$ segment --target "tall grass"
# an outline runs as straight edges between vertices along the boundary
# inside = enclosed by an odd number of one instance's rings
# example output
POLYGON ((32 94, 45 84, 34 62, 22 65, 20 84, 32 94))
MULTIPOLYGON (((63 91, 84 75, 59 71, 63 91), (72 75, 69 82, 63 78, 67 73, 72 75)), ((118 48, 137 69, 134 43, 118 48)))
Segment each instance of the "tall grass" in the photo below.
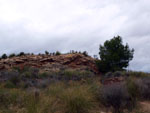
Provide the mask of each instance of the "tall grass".
POLYGON ((65 89, 67 90, 63 92, 61 99, 63 100, 64 104, 65 113, 88 113, 90 109, 91 109, 93 104, 92 103, 93 100, 92 95, 89 91, 88 87, 82 86, 84 87, 76 87, 65 89))
POLYGON ((39 90, 34 89, 20 90, 22 89, 12 88, 14 89, 1 88, 0 93, 0 113, 15 113, 20 111, 20 113, 91 113, 92 109, 94 109, 96 101, 94 97, 94 93, 92 93, 91 87, 93 87, 89 84, 83 84, 75 82, 69 83, 70 84, 63 82, 58 82, 51 84, 48 88, 39 90))
MULTIPOLYGON (((88 71, 82 71, 72 70, 68 69, 61 72, 59 72, 59 77, 65 78, 70 80, 58 80, 51 82, 46 88, 42 88, 30 87, 25 89, 17 87, 19 82, 15 79, 10 79, 8 82, 0 83, 0 113, 100 113, 100 110, 104 108, 105 109, 108 107, 114 107, 114 110, 122 111, 128 109, 129 105, 133 105, 134 108, 134 102, 141 99, 146 100, 150 99, 150 78, 148 77, 143 77, 143 74, 137 76, 133 76, 137 73, 129 73, 128 78, 125 72, 121 73, 122 72, 117 72, 113 74, 111 73, 107 76, 111 75, 114 77, 126 76, 123 84, 113 85, 106 86, 101 84, 99 78, 94 76, 88 71), (77 80, 72 79, 74 77, 78 77, 81 79, 77 80)), ((46 77, 50 75, 49 74, 41 75, 46 77)), ((36 69, 34 72, 37 73, 36 69)), ((144 74, 144 76, 149 76, 147 75, 144 74)))

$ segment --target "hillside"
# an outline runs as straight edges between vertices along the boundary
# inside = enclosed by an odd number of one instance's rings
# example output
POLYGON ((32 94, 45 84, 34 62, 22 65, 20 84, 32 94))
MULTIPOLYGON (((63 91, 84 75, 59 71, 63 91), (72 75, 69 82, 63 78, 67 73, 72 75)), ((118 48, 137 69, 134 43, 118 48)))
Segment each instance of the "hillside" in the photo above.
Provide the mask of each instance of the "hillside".
POLYGON ((44 55, 28 55, 16 56, 0 60, 0 113, 150 113, 149 105, 150 95, 150 74, 141 72, 133 72, 123 71, 109 72, 105 74, 101 74, 98 70, 95 63, 96 59, 86 55, 78 53, 73 54, 51 55, 42 54, 44 55))
POLYGON ((95 59, 89 56, 86 56, 82 54, 77 53, 79 54, 70 54, 54 55, 55 56, 49 55, 30 55, 16 56, 11 58, 3 59, 0 60, 0 70, 4 70, 6 69, 8 70, 14 67, 20 67, 18 68, 23 69, 25 67, 35 67, 40 69, 44 71, 59 70, 67 68, 79 69, 84 70, 89 70, 95 73, 96 75, 98 72, 98 70, 95 64, 95 59))

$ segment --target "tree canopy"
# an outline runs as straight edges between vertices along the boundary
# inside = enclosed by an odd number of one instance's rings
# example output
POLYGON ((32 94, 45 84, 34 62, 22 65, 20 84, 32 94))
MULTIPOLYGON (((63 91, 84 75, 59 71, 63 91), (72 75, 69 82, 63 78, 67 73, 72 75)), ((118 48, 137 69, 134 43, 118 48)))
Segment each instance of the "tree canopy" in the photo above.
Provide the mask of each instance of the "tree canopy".
POLYGON ((110 40, 105 41, 104 44, 105 45, 100 45, 99 51, 100 50, 99 54, 101 59, 98 63, 98 66, 101 72, 114 71, 118 70, 122 70, 122 69, 127 67, 129 65, 129 61, 131 61, 133 59, 134 49, 129 49, 129 46, 126 42, 126 45, 123 45, 122 37, 119 36, 115 37, 110 40))

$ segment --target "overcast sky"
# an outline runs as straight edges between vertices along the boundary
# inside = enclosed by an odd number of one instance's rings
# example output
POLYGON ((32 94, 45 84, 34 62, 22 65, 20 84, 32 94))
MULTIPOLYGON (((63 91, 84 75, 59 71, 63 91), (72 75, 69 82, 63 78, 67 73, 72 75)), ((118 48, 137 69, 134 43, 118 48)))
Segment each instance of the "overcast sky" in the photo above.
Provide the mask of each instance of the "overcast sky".
POLYGON ((130 47, 135 49, 134 58, 129 68, 133 70, 150 72, 150 8, 150 0, 0 0, 0 54, 6 53, 8 54, 13 53, 17 53, 21 51, 38 53, 47 50, 51 52, 58 50, 62 52, 67 52, 71 50, 79 50, 83 51, 86 50, 91 55, 98 54, 99 49, 99 45, 104 43, 105 40, 108 40, 118 35, 122 36, 124 43, 128 43, 130 47))

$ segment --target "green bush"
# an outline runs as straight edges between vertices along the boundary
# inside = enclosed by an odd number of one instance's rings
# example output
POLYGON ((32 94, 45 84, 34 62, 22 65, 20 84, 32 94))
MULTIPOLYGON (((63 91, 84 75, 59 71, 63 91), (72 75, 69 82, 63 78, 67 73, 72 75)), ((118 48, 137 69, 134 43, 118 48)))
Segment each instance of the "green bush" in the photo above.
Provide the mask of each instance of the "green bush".
POLYGON ((24 56, 26 54, 24 52, 20 52, 17 56, 24 56))
POLYGON ((55 55, 61 55, 61 52, 57 51, 56 51, 55 55))
POLYGON ((31 72, 24 72, 22 75, 23 77, 28 78, 32 78, 32 76, 31 72))
POLYGON ((5 55, 4 53, 1 57, 2 59, 6 59, 7 57, 6 53, 5 55))
POLYGON ((6 88, 16 88, 16 85, 10 81, 7 81, 4 86, 6 88))
POLYGON ((44 52, 46 53, 44 54, 49 55, 49 52, 47 51, 44 52))
POLYGON ((46 72, 42 72, 44 73, 39 73, 38 76, 38 78, 45 78, 49 76, 50 75, 46 72))

